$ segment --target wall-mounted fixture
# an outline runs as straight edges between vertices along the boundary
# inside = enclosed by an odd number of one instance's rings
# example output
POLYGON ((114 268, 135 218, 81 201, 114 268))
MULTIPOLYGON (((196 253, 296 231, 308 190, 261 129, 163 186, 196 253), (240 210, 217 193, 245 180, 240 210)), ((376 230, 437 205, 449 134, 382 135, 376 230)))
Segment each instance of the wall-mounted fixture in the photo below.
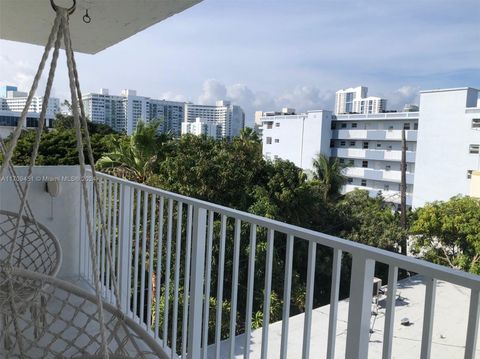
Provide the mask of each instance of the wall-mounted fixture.
POLYGON ((62 188, 61 183, 58 179, 54 178, 50 178, 52 179, 48 179, 45 185, 45 189, 48 194, 50 195, 51 201, 51 214, 50 218, 52 221, 54 217, 53 214, 53 199, 59 196, 62 188))

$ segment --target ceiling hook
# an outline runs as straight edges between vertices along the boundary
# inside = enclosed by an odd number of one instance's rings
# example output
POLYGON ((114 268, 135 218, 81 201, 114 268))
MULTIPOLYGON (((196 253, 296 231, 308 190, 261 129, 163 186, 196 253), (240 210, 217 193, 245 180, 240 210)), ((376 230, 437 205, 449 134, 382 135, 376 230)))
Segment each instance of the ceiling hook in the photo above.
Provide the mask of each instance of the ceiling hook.
MULTIPOLYGON (((73 14, 76 8, 76 0, 73 0, 73 5, 69 8, 67 10, 69 15, 73 14)), ((55 4, 54 0, 50 0, 50 3, 55 12, 57 12, 60 7, 55 4)))
POLYGON ((85 23, 87 24, 91 22, 91 18, 88 13, 88 9, 86 9, 86 12, 84 16, 83 17, 84 24, 85 23))

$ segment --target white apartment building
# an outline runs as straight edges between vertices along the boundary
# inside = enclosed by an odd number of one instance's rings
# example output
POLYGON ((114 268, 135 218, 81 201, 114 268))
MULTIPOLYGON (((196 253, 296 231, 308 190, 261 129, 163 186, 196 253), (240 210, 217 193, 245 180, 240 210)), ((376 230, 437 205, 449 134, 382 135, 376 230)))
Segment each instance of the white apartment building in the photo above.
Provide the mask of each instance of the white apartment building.
POLYGON ((198 117, 207 122, 217 123, 221 128, 221 137, 229 139, 239 135, 245 124, 245 115, 240 106, 234 105, 227 101, 219 100, 221 101, 216 101, 216 105, 198 105, 190 103, 185 103, 185 113, 184 122, 194 123, 198 117))
MULTIPOLYGON (((318 153, 325 153, 336 158, 346 166, 345 173, 349 182, 343 187, 343 193, 358 188, 366 190, 373 196, 381 193, 387 201, 398 204, 400 200, 402 130, 405 130, 406 139, 407 185, 407 205, 417 207, 422 206, 427 202, 447 199, 458 194, 469 195, 471 190, 472 175, 480 170, 480 90, 469 88, 424 91, 420 93, 420 107, 413 105, 406 105, 403 112, 391 112, 372 114, 339 114, 328 117, 323 121, 330 124, 328 129, 315 127, 309 122, 300 120, 316 110, 303 115, 267 116, 262 118, 262 128, 263 154, 266 159, 280 158, 289 160, 307 171, 313 170, 311 159, 318 153), (316 139, 308 143, 304 141, 305 132, 316 139), (319 150, 318 143, 331 145, 328 152, 323 147, 319 150), (288 128, 283 123, 287 123, 292 127, 288 128)), ((354 89, 360 94, 368 92, 364 86, 354 89)), ((339 97, 337 91, 337 100, 345 102, 343 95, 339 97)), ((343 107, 336 102, 335 109, 343 107)))
POLYGON ((414 180, 414 207, 418 207, 435 200, 445 200, 458 194, 469 194, 471 189, 472 173, 480 170, 480 90, 471 88, 454 88, 425 91, 420 92, 420 116, 417 147, 415 179, 414 180))
POLYGON ((375 196, 380 192, 388 202, 400 203, 400 192, 401 174, 400 170, 402 138, 402 130, 405 128, 407 149, 406 155, 407 167, 406 179, 407 183, 407 204, 411 206, 413 197, 413 174, 415 170, 416 143, 419 118, 419 112, 391 112, 393 113, 337 115, 333 117, 331 122, 332 134, 330 145, 331 149, 331 156, 338 158, 341 163, 347 166, 344 173, 347 177, 348 183, 344 186, 343 191, 348 192, 357 188, 368 190, 371 196, 375 196))
MULTIPOLYGON (((1 92, 5 93, 6 96, 0 98, 0 110, 6 111, 19 112, 23 111, 27 102, 28 94, 29 93, 25 92, 17 91, 17 88, 13 86, 3 86, 3 88, 9 89, 6 91, 0 91, 1 92)), ((60 112, 60 100, 57 98, 50 97, 47 104, 46 114, 46 118, 54 118, 56 113, 60 112)), ((28 112, 35 113, 39 113, 42 111, 43 103, 43 97, 39 96, 33 96, 28 112)))
MULTIPOLYGON (((28 94, 25 92, 19 92, 16 86, 0 86, 0 138, 7 138, 17 125, 26 104, 28 94)), ((25 128, 37 128, 40 115, 43 105, 43 97, 39 97, 33 96, 26 118, 25 128)), ((46 126, 48 127, 52 127, 56 113, 60 112, 60 100, 57 98, 49 98, 45 116, 46 126)))
POLYGON ((386 112, 387 100, 379 97, 372 97, 374 96, 367 97, 368 88, 363 86, 358 86, 360 87, 343 89, 336 92, 335 114, 350 114, 354 113, 361 114, 374 114, 386 112))
POLYGON ((170 132, 177 137, 181 135, 181 123, 184 117, 184 113, 185 103, 179 102, 153 99, 143 96, 138 96, 135 90, 123 90, 120 95, 110 95, 107 89, 101 89, 99 93, 89 93, 83 96, 86 113, 89 118, 92 122, 109 125, 115 130, 119 132, 133 133, 139 120, 150 121, 158 118, 161 122, 159 130, 163 133, 170 132))
POLYGON ((203 135, 217 139, 221 138, 221 133, 222 127, 215 122, 210 120, 204 120, 200 118, 196 118, 195 122, 182 122, 181 134, 183 135, 188 134, 192 134, 198 136, 203 136, 203 135))
POLYGON ((332 115, 332 111, 310 111, 306 113, 297 115, 268 115, 262 118, 262 144, 264 157, 269 160, 283 159, 287 159, 293 162, 297 166, 309 170, 313 170, 313 159, 319 153, 330 156, 331 121, 332 115))

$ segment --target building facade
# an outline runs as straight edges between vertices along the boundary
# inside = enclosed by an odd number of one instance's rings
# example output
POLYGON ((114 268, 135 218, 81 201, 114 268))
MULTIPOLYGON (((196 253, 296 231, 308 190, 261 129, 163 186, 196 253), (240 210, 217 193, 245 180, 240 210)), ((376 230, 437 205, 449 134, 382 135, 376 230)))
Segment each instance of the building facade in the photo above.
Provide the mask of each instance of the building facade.
POLYGON ((222 137, 221 132, 222 134, 222 129, 220 125, 213 121, 209 121, 201 119, 202 118, 197 118, 195 122, 182 122, 182 126, 181 131, 182 135, 188 134, 192 134, 198 136, 204 136, 211 137, 215 139, 219 139, 222 137))
POLYGON ((374 96, 367 97, 368 88, 363 86, 358 86, 360 87, 343 89, 336 92, 335 110, 335 114, 375 114, 385 112, 387 105, 387 100, 379 97, 372 97, 374 96))
POLYGON ((99 93, 89 93, 83 96, 86 113, 89 118, 92 122, 104 124, 108 125, 116 131, 131 134, 133 133, 139 120, 150 121, 157 119, 160 120, 159 132, 166 133, 170 132, 175 138, 181 135, 181 124, 183 120, 185 104, 181 102, 151 99, 150 97, 138 96, 135 90, 123 90, 121 95, 110 95, 107 89, 101 89, 99 93))
MULTIPOLYGON (((263 156, 272 160, 280 158, 289 160, 307 171, 313 170, 312 159, 319 152, 337 159, 346 166, 344 171, 348 182, 343 189, 344 193, 358 188, 367 190, 372 197, 380 193, 389 202, 400 204, 402 133, 405 129, 407 202, 409 206, 419 207, 436 200, 445 200, 457 194, 468 195, 472 190, 472 179, 480 168, 480 91, 471 88, 424 91, 420 95, 420 106, 406 105, 403 111, 377 113, 328 115, 328 111, 312 111, 299 115, 265 116, 261 118, 262 126, 263 156), (319 123, 304 121, 312 115, 320 112, 324 115, 319 123), (304 141, 307 133, 315 140, 304 141), (327 142, 330 148, 324 147, 327 142)), ((366 95, 367 87, 358 87, 337 92, 336 111, 352 108, 358 96, 366 95)))
POLYGON ((185 113, 184 122, 195 123, 198 117, 205 122, 210 123, 214 123, 220 126, 221 138, 225 138, 230 139, 239 135, 245 124, 245 116, 244 112, 240 106, 234 105, 227 101, 220 100, 214 105, 200 105, 189 103, 185 103, 185 113))
MULTIPOLYGON (((28 93, 18 91, 17 86, 0 86, 0 138, 7 138, 16 127, 27 102, 28 93)), ((38 126, 39 117, 43 107, 43 97, 34 96, 32 100, 26 116, 25 128, 34 128, 38 126)), ((45 125, 48 127, 52 127, 55 116, 60 110, 60 99, 51 97, 48 101, 45 116, 45 125)))
POLYGON ((268 115, 262 118, 262 145, 264 157, 268 160, 287 159, 293 162, 296 166, 309 170, 313 170, 313 159, 319 153, 330 156, 331 121, 332 115, 332 111, 310 111, 306 113, 295 115, 268 115))

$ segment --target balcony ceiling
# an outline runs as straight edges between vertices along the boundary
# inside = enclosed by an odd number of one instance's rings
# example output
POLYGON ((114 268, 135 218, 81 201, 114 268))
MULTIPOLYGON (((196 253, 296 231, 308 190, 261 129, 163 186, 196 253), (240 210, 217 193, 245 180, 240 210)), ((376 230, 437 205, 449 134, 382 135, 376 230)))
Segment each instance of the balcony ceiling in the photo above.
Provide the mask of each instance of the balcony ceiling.
MULTIPOLYGON (((72 41, 75 51, 85 53, 94 54, 123 40, 151 26, 198 3, 203 0, 77 0, 76 12, 71 15, 70 24, 72 41), (88 24, 84 23, 82 19, 85 14, 87 8, 92 21, 88 24)), ((0 38, 3 39, 39 45, 44 45, 48 37, 54 17, 54 12, 50 5, 50 0, 0 0, 0 38)), ((54 0, 58 6, 69 7, 73 4, 73 0, 54 0)))

